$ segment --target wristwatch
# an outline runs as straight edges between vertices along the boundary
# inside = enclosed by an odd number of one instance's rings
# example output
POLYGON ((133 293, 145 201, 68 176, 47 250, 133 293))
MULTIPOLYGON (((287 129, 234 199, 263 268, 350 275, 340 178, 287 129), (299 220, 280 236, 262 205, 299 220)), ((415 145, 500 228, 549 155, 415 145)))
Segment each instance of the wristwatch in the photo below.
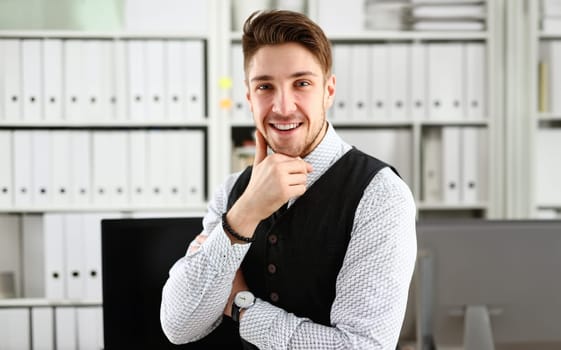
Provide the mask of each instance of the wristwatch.
POLYGON ((232 304, 232 310, 231 315, 234 322, 239 322, 240 311, 243 309, 247 309, 254 305, 255 301, 255 296, 249 291, 239 291, 235 296, 234 300, 232 304))

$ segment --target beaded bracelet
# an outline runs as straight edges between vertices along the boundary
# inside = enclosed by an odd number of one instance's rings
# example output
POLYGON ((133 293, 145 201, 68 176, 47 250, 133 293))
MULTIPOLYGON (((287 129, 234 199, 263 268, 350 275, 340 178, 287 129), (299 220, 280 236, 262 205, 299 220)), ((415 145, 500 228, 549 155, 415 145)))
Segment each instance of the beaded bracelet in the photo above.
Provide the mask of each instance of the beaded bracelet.
POLYGON ((225 212, 222 216, 222 225, 224 230, 233 237, 237 239, 238 240, 250 243, 255 241, 255 237, 246 237, 241 235, 233 230, 227 221, 227 213, 225 212))

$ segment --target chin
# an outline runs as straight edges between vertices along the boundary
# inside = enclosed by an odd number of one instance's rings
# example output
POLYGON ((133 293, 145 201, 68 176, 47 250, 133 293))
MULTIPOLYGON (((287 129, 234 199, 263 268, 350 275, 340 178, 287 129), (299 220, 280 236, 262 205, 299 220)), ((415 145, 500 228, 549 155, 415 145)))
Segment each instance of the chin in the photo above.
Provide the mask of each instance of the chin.
POLYGON ((276 153, 278 153, 286 155, 292 157, 296 157, 300 156, 301 152, 296 151, 292 149, 274 148, 273 147, 273 151, 276 153))

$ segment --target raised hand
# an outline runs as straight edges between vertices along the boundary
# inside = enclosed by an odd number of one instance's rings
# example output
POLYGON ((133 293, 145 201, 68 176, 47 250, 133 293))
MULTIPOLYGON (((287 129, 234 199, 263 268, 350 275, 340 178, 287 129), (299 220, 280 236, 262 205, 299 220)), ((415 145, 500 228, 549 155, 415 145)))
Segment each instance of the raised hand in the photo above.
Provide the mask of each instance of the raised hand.
POLYGON ((230 226, 237 232, 248 237, 252 236, 258 223, 269 216, 277 210, 291 198, 302 195, 306 190, 307 175, 312 171, 311 165, 299 157, 293 157, 278 153, 267 155, 267 144, 262 134, 257 129, 256 134, 256 150, 251 177, 248 186, 244 192, 231 208, 227 216, 230 226))
POLYGON ((248 204, 261 219, 268 217, 291 198, 302 195, 306 189, 307 174, 312 171, 311 165, 303 160, 299 157, 292 157, 278 153, 267 155, 267 144, 262 134, 257 129, 256 134, 256 150, 251 178, 247 188, 243 195, 244 199, 250 199, 248 204))

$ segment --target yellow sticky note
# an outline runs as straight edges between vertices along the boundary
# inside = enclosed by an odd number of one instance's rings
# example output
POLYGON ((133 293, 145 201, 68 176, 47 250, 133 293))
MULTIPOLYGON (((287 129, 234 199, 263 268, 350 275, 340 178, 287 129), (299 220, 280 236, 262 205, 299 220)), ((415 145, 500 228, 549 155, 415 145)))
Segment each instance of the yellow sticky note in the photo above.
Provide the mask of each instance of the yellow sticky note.
POLYGON ((219 79, 219 87, 222 89, 226 90, 231 88, 232 86, 232 79, 229 77, 223 77, 219 79))

